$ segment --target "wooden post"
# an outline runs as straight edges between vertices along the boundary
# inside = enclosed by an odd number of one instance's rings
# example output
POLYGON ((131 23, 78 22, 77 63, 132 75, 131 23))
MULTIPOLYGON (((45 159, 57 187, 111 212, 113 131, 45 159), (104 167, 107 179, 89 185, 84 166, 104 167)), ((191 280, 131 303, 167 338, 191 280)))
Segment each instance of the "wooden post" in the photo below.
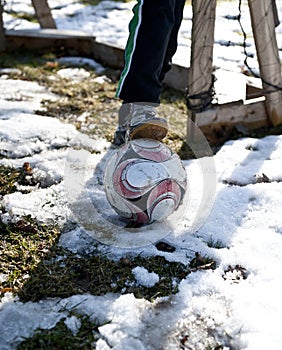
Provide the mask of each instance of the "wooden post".
MULTIPOLYGON (((189 71, 188 94, 188 101, 191 106, 191 110, 188 109, 187 139, 191 138, 194 133, 193 128, 194 123, 189 123, 190 120, 196 122, 196 110, 193 110, 193 107, 197 107, 203 103, 203 99, 194 97, 209 92, 213 82, 213 78, 212 74, 213 70, 213 56, 214 34, 216 0, 192 0, 193 17, 192 26, 191 58, 189 71)), ((208 95, 205 97, 207 103, 211 102, 212 97, 208 95)))
POLYGON ((265 92, 267 114, 270 121, 274 126, 282 124, 282 81, 281 68, 275 30, 275 15, 273 11, 273 0, 248 0, 250 10, 252 26, 256 48, 258 58, 260 74, 265 92))
POLYGON ((41 28, 49 28, 56 29, 56 25, 51 13, 47 0, 32 0, 32 3, 41 28))
POLYGON ((3 15, 3 4, 2 0, 0 0, 0 52, 4 52, 5 50, 5 32, 4 27, 2 13, 3 15))

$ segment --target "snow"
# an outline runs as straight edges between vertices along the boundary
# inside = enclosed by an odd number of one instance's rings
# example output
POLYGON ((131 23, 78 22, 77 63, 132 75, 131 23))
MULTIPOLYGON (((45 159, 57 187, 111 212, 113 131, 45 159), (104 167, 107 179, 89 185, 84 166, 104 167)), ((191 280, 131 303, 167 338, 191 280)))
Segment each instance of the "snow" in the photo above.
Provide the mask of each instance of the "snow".
MULTIPOLYGON (((94 140, 76 131, 75 127, 45 115, 37 115, 33 111, 41 109, 41 100, 57 98, 46 89, 35 83, 10 79, 3 74, 0 83, 0 147, 6 158, 0 158, 0 164, 18 167, 27 161, 31 164, 35 175, 44 185, 27 193, 16 192, 3 197, 0 204, 8 213, 1 215, 4 221, 29 214, 44 222, 55 221, 62 225, 68 220, 79 222, 80 226, 60 235, 60 245, 77 254, 93 254, 97 240, 108 245, 99 244, 99 249, 115 260, 127 254, 162 255, 168 260, 188 264, 196 252, 213 257, 217 263, 217 269, 191 273, 181 281, 178 294, 151 302, 136 298, 131 294, 82 295, 23 303, 7 292, 0 302, 0 350, 13 350, 26 337, 31 337, 38 328, 49 329, 62 319, 75 335, 81 325, 77 315, 87 315, 98 324, 101 336, 96 345, 96 349, 179 349, 179 339, 189 338, 189 348, 199 350, 218 345, 214 341, 227 341, 223 349, 280 350, 282 342, 280 322, 282 315, 281 297, 282 293, 282 230, 281 219, 282 197, 282 137, 272 135, 261 139, 247 138, 227 142, 213 158, 207 157, 202 160, 191 160, 184 163, 191 189, 181 212, 181 226, 174 226, 173 221, 134 231, 134 240, 131 231, 126 231, 107 203, 101 183, 104 166, 112 151, 107 140, 94 140), (152 243, 161 238, 176 248, 174 253, 159 252, 152 243), (229 266, 241 265, 247 272, 247 278, 234 281, 235 272, 226 272, 229 266), (204 207, 205 213, 199 222, 197 215, 204 207), (268 182, 260 182, 264 175, 268 182), (208 179, 213 184, 207 188, 208 179), (210 196, 204 197, 207 189, 210 196), (209 202, 205 208, 202 202, 209 202)), ((91 31, 98 39, 124 45, 132 3, 122 4, 103 0, 96 8, 84 6, 75 1, 49 0, 59 27, 91 31)), ((241 38, 233 31, 234 23, 227 20, 224 15, 238 13, 231 2, 221 2, 217 9, 220 20, 216 29, 216 61, 236 70, 242 63, 242 53, 235 44, 223 53, 222 41, 241 42, 241 38)), ((161 280, 161 276, 140 266, 131 270, 138 284, 150 288, 161 280)), ((180 52, 190 33, 191 9, 186 7, 180 40, 180 52)), ((20 28, 34 27, 38 25, 14 19, 5 13, 4 20, 7 26, 20 28)), ((96 64, 81 58, 76 63, 80 70, 69 68, 61 73, 74 74, 83 79, 83 64, 96 64)), ((32 12, 32 7, 23 1, 5 2, 16 10, 32 12)), ((280 25, 277 29, 280 49, 282 29, 280 25)), ((8 277, 0 272, 0 282, 8 277)), ((282 15, 282 3, 276 3, 282 15)), ((183 56, 175 59, 184 62, 183 56)), ((248 50, 253 51, 251 41, 248 50)))
POLYGON ((159 277, 156 273, 152 272, 147 272, 149 271, 145 268, 141 266, 136 266, 132 271, 133 274, 138 284, 149 288, 154 286, 155 284, 159 282, 159 277))

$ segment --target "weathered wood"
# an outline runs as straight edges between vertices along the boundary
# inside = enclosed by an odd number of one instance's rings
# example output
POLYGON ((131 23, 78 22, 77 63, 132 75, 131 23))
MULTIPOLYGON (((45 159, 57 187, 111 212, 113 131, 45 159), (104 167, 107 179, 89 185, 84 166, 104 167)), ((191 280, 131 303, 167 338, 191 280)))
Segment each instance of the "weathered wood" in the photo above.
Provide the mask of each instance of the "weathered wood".
POLYGON ((56 27, 56 25, 51 13, 47 0, 31 0, 32 2, 32 4, 35 10, 36 16, 39 22, 41 28, 51 28, 55 29, 56 27))
POLYGON ((254 37, 258 59, 261 79, 265 91, 267 116, 274 126, 282 124, 282 84, 281 65, 279 57, 278 48, 275 30, 275 17, 273 11, 273 0, 248 0, 254 37))
POLYGON ((180 91, 185 92, 187 88, 188 84, 188 82, 189 68, 181 66, 176 64, 172 64, 171 69, 166 75, 164 81, 165 85, 180 91))
MULTIPOLYGON (((261 96, 261 98, 218 105, 214 105, 206 111, 197 114, 194 122, 201 130, 211 145, 215 145, 219 144, 227 140, 232 132, 235 128, 244 130, 255 129, 270 125, 267 116, 265 104, 265 98, 261 96)), ((190 120, 188 117, 188 136, 191 126, 190 120)))
POLYGON ((276 0, 271 0, 272 2, 272 8, 274 17, 274 21, 275 27, 278 27, 280 25, 280 21, 277 7, 276 2, 276 0))
MULTIPOLYGON (((215 16, 216 0, 193 0, 192 3, 193 14, 192 29, 192 33, 191 54, 189 75, 188 92, 188 96, 192 96, 204 93, 208 91, 212 84, 212 73, 213 69, 212 65, 213 59, 214 34, 215 16)), ((193 107, 200 105, 203 101, 200 99, 195 99, 193 98, 188 100, 193 107)), ((211 103, 212 96, 209 97, 211 103)))
POLYGON ((4 52, 6 47, 5 38, 5 33, 3 21, 3 4, 2 0, 0 0, 0 52, 4 52))
POLYGON ((91 57, 107 66, 114 68, 121 68, 123 65, 123 60, 124 52, 122 49, 101 43, 97 42, 95 38, 84 32, 68 30, 48 29, 41 29, 37 30, 12 30, 6 32, 7 50, 10 51, 18 50, 21 48, 32 50, 39 52, 49 51, 50 50, 68 55, 91 57))

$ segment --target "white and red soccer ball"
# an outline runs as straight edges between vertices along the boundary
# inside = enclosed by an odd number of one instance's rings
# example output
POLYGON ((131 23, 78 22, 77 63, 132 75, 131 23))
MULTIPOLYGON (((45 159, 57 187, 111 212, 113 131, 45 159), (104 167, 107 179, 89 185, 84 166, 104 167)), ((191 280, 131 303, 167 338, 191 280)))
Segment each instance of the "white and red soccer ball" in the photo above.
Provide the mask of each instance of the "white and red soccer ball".
POLYGON ((158 141, 147 139, 136 139, 125 144, 113 153, 106 166, 104 176, 104 185, 107 198, 113 209, 122 217, 137 224, 147 224, 156 221, 162 221, 177 209, 183 199, 186 188, 186 173, 184 168, 178 155, 172 152, 169 147, 158 141))

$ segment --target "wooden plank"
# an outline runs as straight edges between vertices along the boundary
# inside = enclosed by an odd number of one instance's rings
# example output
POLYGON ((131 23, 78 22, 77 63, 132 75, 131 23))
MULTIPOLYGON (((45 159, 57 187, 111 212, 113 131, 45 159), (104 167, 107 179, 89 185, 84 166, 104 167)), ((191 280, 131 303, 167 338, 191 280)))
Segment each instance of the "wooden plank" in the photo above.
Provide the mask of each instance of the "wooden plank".
POLYGON ((5 38, 5 34, 3 20, 3 5, 2 0, 0 0, 0 52, 4 52, 6 47, 5 38))
POLYGON ((253 0, 248 0, 250 10, 252 26, 253 30, 260 71, 264 90, 266 91, 265 95, 266 99, 266 108, 269 119, 274 126, 282 124, 282 83, 281 66, 279 56, 275 30, 275 16, 273 12, 273 0, 265 0, 261 1, 253 0))
POLYGON ((34 51, 40 53, 47 52, 55 52, 59 54, 70 55, 80 55, 91 56, 93 51, 91 37, 74 32, 64 31, 58 31, 54 29, 40 29, 38 30, 16 30, 6 31, 6 43, 7 51, 11 52, 23 49, 34 51))
POLYGON ((261 79, 254 77, 246 76, 246 98, 248 99, 257 98, 263 96, 263 89, 261 79))
POLYGON ((52 16, 51 11, 49 7, 48 2, 47 0, 32 0, 32 4, 35 10, 36 16, 39 22, 41 28, 51 28, 55 29, 56 28, 56 24, 52 16))
POLYGON ((188 84, 188 82, 189 68, 181 66, 176 64, 172 64, 171 69, 166 75, 164 81, 165 85, 180 91, 185 92, 187 88, 188 84))
POLYGON ((109 67, 117 69, 122 69, 124 64, 124 52, 125 51, 120 48, 109 45, 93 40, 92 43, 92 57, 99 62, 109 67))
MULTIPOLYGON (((192 29, 192 34, 191 53, 189 77, 188 92, 188 96, 194 96, 208 91, 212 84, 212 73, 213 69, 212 65, 213 59, 214 32, 215 16, 216 0, 193 0, 192 3, 193 14, 192 29)), ((200 99, 189 99, 190 104, 194 107, 204 102, 200 99)), ((210 98, 210 103, 212 98, 210 98)))
POLYGON ((65 55, 69 55, 90 57, 108 66, 115 68, 121 68, 123 65, 123 60, 124 52, 122 49, 97 42, 95 38, 84 32, 67 30, 49 29, 40 29, 36 30, 15 30, 7 31, 6 34, 7 48, 9 52, 23 48, 40 52, 48 51, 50 50, 61 53, 65 55))
MULTIPOLYGON (((210 144, 215 145, 219 144, 227 140, 232 132, 236 128, 240 128, 248 130, 251 129, 255 129, 270 125, 267 116, 265 104, 265 97, 255 99, 219 105, 214 105, 209 109, 203 112, 196 114, 195 124, 198 126, 206 137, 210 144)), ((188 117, 188 132, 191 127, 190 119, 188 117)))
POLYGON ((54 40, 55 39, 72 39, 81 38, 92 39, 94 38, 90 35, 82 31, 65 29, 57 29, 48 28, 44 29, 29 29, 7 30, 6 32, 6 36, 11 37, 19 38, 21 37, 28 42, 30 38, 36 38, 43 39, 43 41, 46 39, 54 40))

